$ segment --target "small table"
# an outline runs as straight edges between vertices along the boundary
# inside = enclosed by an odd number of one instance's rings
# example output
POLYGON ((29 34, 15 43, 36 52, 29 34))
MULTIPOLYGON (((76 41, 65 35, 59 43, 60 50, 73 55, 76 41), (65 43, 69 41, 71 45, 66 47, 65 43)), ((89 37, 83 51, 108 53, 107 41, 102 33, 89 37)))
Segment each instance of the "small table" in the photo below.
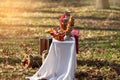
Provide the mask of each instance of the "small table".
POLYGON ((48 80, 73 80, 75 79, 74 74, 76 70, 76 51, 75 40, 73 37, 72 40, 68 41, 60 41, 53 39, 53 40, 50 47, 49 52, 45 60, 42 65, 36 73, 31 77, 28 78, 31 80, 36 80, 44 78, 48 80))

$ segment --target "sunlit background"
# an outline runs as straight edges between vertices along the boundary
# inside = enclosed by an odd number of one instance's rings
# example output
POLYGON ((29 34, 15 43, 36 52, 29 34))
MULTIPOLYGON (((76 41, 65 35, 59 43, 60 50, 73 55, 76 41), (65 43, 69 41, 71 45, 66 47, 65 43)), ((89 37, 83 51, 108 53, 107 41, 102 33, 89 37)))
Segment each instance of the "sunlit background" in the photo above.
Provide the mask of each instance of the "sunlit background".
MULTIPOLYGON (((107 12, 103 13, 104 11, 99 14, 96 14, 95 9, 95 2, 94 0, 90 1, 91 0, 86 1, 82 0, 78 1, 79 0, 66 1, 69 3, 65 3, 65 1, 64 0, 58 1, 60 0, 0 0, 0 37, 3 38, 7 38, 5 37, 12 38, 20 38, 37 37, 42 35, 46 35, 48 34, 41 34, 41 32, 38 32, 42 30, 43 33, 44 33, 44 29, 53 26, 59 26, 59 22, 58 20, 62 12, 63 12, 68 9, 69 9, 75 13, 73 14, 77 17, 79 16, 81 19, 81 20, 77 18, 76 23, 76 26, 80 26, 81 24, 81 27, 88 26, 90 22, 91 25, 92 23, 92 27, 95 26, 101 26, 98 24, 97 24, 98 22, 103 24, 102 25, 103 26, 111 24, 114 22, 119 23, 118 21, 111 21, 110 24, 108 20, 113 17, 114 18, 115 16, 115 18, 119 17, 119 12, 115 11, 108 10, 107 12), (90 16, 94 15, 94 17, 97 17, 102 16, 100 17, 106 19, 104 20, 99 20, 95 21, 89 20, 89 23, 82 19, 83 16, 84 17, 92 17, 90 16), (91 14, 87 14, 90 12, 91 12, 91 14), (92 11, 89 11, 90 10, 92 11), (104 24, 105 22, 105 25, 104 24)), ((113 8, 115 4, 116 6, 116 3, 111 0, 110 1, 113 6, 112 6, 113 8)), ((115 27, 116 29, 116 26, 115 27)))
MULTIPOLYGON (((36 18, 44 15, 42 13, 38 11, 40 7, 41 7, 45 4, 43 2, 41 5, 41 2, 31 0, 27 1, 29 0, 1 0, 0 3, 0 38, 6 38, 6 37, 10 38, 14 38, 18 37, 19 38, 24 37, 22 38, 26 37, 24 38, 28 37, 27 38, 35 36, 37 36, 40 34, 35 32, 38 32, 40 30, 38 29, 37 28, 39 24, 40 26, 41 24, 41 22, 39 22, 39 18, 36 18), (37 29, 38 30, 38 31, 35 30, 37 29)), ((43 21, 42 19, 41 21, 43 21)))

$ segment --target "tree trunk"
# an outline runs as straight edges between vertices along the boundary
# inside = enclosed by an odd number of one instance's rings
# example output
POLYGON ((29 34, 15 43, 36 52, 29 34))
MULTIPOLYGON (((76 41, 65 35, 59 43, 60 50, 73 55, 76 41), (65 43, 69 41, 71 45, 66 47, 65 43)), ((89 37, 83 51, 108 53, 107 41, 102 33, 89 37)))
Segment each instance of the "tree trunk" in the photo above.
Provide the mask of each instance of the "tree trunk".
POLYGON ((96 9, 109 9, 110 8, 109 1, 110 0, 96 0, 96 9))

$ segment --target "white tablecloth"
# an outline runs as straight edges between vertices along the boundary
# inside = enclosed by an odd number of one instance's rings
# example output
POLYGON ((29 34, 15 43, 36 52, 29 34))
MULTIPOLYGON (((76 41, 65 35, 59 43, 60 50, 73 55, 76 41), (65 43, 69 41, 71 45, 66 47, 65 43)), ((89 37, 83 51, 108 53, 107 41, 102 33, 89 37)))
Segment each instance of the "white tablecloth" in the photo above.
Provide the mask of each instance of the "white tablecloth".
POLYGON ((31 80, 36 80, 40 79, 39 80, 43 78, 46 78, 48 80, 74 80, 74 75, 76 68, 76 51, 75 44, 75 40, 73 37, 72 40, 68 41, 58 41, 54 39, 53 40, 49 50, 49 52, 44 62, 37 72, 31 77, 28 78, 31 80))

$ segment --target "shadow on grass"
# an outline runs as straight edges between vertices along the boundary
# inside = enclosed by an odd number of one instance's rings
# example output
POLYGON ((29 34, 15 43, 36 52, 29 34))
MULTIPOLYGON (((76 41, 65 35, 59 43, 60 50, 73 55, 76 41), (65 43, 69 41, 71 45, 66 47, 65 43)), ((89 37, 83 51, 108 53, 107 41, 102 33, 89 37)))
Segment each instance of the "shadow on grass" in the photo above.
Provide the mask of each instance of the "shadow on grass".
POLYGON ((40 24, 34 24, 36 25, 32 24, 0 24, 0 27, 41 27, 48 28, 58 26, 56 25, 46 25, 42 24, 44 25, 40 24))
MULTIPOLYGON (((64 12, 60 11, 54 11, 48 10, 44 10, 45 6, 44 8, 39 7, 41 8, 35 9, 28 9, 30 8, 26 9, 28 8, 24 9, 21 9, 17 8, 22 12, 23 11, 32 12, 32 13, 36 12, 49 13, 49 14, 52 13, 59 13, 57 14, 62 13, 64 12)), ((49 8, 49 7, 48 6, 48 8, 49 8)))
MULTIPOLYGON (((85 59, 87 60, 82 59, 78 59, 77 62, 78 66, 86 66, 90 68, 91 67, 95 67, 100 70, 101 68, 105 68, 110 67, 111 70, 108 72, 111 72, 107 75, 99 74, 95 74, 95 70, 93 68, 91 73, 91 69, 88 69, 88 72, 86 68, 86 71, 80 71, 77 73, 76 74, 77 77, 81 80, 94 80, 92 79, 99 80, 107 80, 107 78, 110 78, 110 80, 118 80, 120 79, 119 74, 120 76, 120 64, 115 62, 118 60, 113 61, 115 60, 111 61, 106 60, 94 59, 85 59), (113 73, 112 71, 113 69, 113 73)), ((117 53, 120 52, 120 34, 118 33, 119 34, 104 36, 102 36, 90 38, 86 38, 82 40, 79 41, 79 47, 82 47, 84 52, 86 48, 88 50, 87 48, 92 48, 94 52, 94 48, 98 48, 101 49, 102 47, 103 51, 99 52, 99 49, 98 51, 96 50, 97 53, 104 53, 102 54, 106 53, 104 52, 106 49, 110 49, 110 50, 114 48, 115 49, 115 53, 113 50, 114 53, 112 54, 115 54, 117 50, 117 53)), ((81 49, 80 52, 82 51, 81 49)), ((109 55, 109 52, 108 53, 109 55)))
POLYGON ((19 18, 28 19, 34 19, 32 20, 37 19, 47 19, 45 20, 50 19, 54 20, 52 19, 58 19, 59 21, 60 16, 56 17, 41 17, 43 16, 35 17, 33 16, 29 17, 17 16, 15 17, 19 18))
POLYGON ((116 70, 116 67, 117 68, 119 69, 120 68, 120 64, 116 64, 113 60, 113 62, 110 62, 106 60, 99 60, 97 59, 91 60, 87 59, 89 60, 77 60, 77 64, 80 66, 85 66, 83 65, 92 66, 94 67, 95 66, 99 68, 104 67, 110 66, 111 67, 114 69, 115 69, 118 74, 120 75, 120 70, 116 70))
MULTIPOLYGON (((92 1, 84 0, 41 0, 41 2, 47 2, 57 4, 59 6, 72 7, 70 6, 74 7, 78 7, 83 6, 92 5, 91 2, 92 1), (67 2, 67 3, 66 4, 66 2, 67 2)), ((50 5, 48 6, 52 6, 54 5, 50 5)))
POLYGON ((98 47, 105 48, 111 48, 120 49, 120 34, 118 33, 119 34, 105 36, 102 36, 90 38, 86 38, 82 40, 79 40, 79 46, 81 47, 86 46, 92 48, 98 47))
POLYGON ((21 63, 21 60, 18 58, 13 57, 15 58, 12 57, 10 58, 8 57, 9 58, 2 57, 0 57, 0 63, 5 63, 13 65, 16 65, 16 63, 21 63))
MULTIPOLYGON (((89 16, 75 16, 75 19, 85 19, 98 20, 106 20, 108 18, 106 17, 101 17, 89 16)), ((116 21, 120 20, 119 16, 118 18, 114 17, 109 19, 110 20, 118 20, 116 21)))
POLYGON ((118 28, 110 27, 111 28, 107 27, 109 28, 97 27, 82 27, 76 26, 75 28, 79 30, 98 30, 111 31, 120 31, 120 30, 119 26, 118 28))
MULTIPOLYGON (((0 26, 3 27, 9 27, 7 26, 12 27, 26 27, 24 26, 29 27, 41 27, 48 28, 52 27, 59 26, 59 24, 57 25, 52 25, 54 24, 50 25, 46 25, 42 24, 44 25, 40 24, 34 24, 36 25, 32 24, 1 24, 0 26)), ((109 28, 96 27, 83 27, 75 26, 76 29, 81 30, 97 30, 110 31, 120 31, 120 28, 115 28, 113 27, 111 28, 107 27, 109 28)), ((53 18, 56 19, 58 19, 58 17, 53 18)))
POLYGON ((111 8, 111 10, 113 10, 120 11, 120 8, 111 8))
MULTIPOLYGON (((117 64, 113 62, 110 62, 106 60, 99 60, 95 59, 97 60, 77 60, 77 64, 80 66, 88 65, 86 66, 90 67, 92 67, 90 66, 100 68, 105 67, 109 67, 107 66, 111 67, 111 70, 113 70, 117 73, 115 74, 117 75, 113 74, 114 72, 107 75, 111 75, 112 80, 113 79, 117 77, 116 76, 120 75, 120 64, 117 64)), ((104 76, 100 74, 94 75, 93 76, 92 72, 96 71, 93 69, 91 73, 91 70, 91 68, 89 72, 89 70, 86 70, 86 72, 81 71, 77 73, 76 72, 76 77, 80 78, 78 79, 84 79, 82 80, 87 79, 91 79, 89 78, 97 80, 95 79, 100 80, 106 79, 104 80, 106 80, 107 77, 104 75, 104 76)))

